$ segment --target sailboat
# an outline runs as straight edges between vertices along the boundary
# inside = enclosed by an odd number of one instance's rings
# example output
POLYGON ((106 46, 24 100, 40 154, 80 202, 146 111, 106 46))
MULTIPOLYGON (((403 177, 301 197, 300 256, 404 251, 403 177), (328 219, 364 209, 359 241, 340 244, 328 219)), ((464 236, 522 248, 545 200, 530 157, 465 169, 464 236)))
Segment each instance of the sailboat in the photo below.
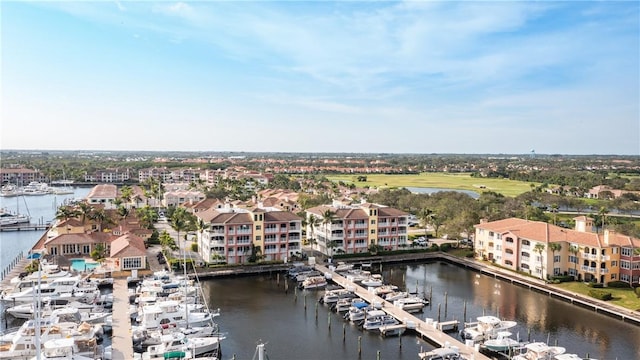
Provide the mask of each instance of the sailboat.
POLYGON ((19 206, 20 196, 16 196, 16 211, 12 212, 7 209, 0 209, 0 226, 12 226, 28 223, 30 222, 31 218, 29 215, 20 214, 19 206))

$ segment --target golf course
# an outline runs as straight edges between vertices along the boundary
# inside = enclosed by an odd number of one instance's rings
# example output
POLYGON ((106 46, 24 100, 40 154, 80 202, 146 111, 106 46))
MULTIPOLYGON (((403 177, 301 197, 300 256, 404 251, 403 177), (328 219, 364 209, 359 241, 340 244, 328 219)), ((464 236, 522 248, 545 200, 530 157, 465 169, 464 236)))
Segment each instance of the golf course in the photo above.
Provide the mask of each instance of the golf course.
POLYGON ((407 187, 440 188, 458 190, 470 190, 479 193, 486 191, 491 191, 502 194, 505 196, 513 197, 531 190, 531 183, 506 179, 490 178, 479 178, 471 177, 469 173, 421 173, 419 174, 347 174, 327 175, 328 179, 335 182, 341 181, 345 183, 354 183, 358 187, 398 188, 407 187), (366 176, 366 181, 358 181, 358 176, 366 176))

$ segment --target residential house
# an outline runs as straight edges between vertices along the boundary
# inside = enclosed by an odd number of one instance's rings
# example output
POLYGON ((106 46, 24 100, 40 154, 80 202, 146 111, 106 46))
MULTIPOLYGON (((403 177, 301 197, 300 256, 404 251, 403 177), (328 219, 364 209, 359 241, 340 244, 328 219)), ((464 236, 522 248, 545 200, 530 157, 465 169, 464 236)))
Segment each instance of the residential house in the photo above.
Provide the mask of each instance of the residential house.
POLYGON ((318 225, 313 227, 307 225, 307 239, 312 239, 312 245, 314 249, 330 256, 337 252, 352 253, 361 253, 369 251, 370 246, 378 246, 388 250, 397 250, 407 245, 408 213, 397 209, 377 204, 364 203, 353 205, 323 205, 306 210, 307 219, 313 216, 318 220, 318 225), (333 220, 325 219, 324 214, 328 211, 333 214, 333 220))
POLYGON ((94 186, 90 192, 86 197, 86 201, 91 205, 103 205, 105 210, 112 209, 116 208, 115 202, 118 195, 118 190, 116 185, 110 184, 103 184, 94 186))
POLYGON ((232 264, 247 263, 252 256, 261 255, 264 260, 271 261, 283 261, 295 254, 299 254, 301 250, 301 219, 294 214, 280 211, 269 211, 258 208, 249 209, 224 207, 226 208, 213 208, 195 213, 196 216, 206 224, 205 229, 198 234, 198 249, 203 259, 208 263, 225 262, 232 264))
POLYGON ((544 279, 557 275, 573 275, 577 280, 604 283, 620 280, 634 284, 639 283, 640 271, 640 254, 637 249, 640 248, 640 239, 632 238, 607 229, 602 233, 594 232, 593 219, 585 216, 575 217, 575 229, 567 229, 543 222, 512 218, 489 222, 482 222, 475 226, 474 248, 478 257, 492 261, 501 266, 516 271, 522 271, 544 279))

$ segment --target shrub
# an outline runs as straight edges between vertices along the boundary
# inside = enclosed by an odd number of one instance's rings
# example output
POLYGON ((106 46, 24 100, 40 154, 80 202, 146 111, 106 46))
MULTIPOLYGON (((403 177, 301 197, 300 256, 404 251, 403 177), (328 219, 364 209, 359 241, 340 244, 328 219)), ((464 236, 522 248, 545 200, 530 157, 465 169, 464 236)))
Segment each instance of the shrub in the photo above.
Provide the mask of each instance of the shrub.
POLYGON ((440 245, 440 250, 444 252, 448 252, 451 248, 451 244, 449 243, 442 243, 444 244, 440 245))
POLYGON ((587 285, 592 288, 603 288, 604 286, 604 284, 600 283, 595 283, 591 282, 587 285))
POLYGON ((605 301, 611 300, 613 298, 611 293, 603 290, 598 290, 592 289, 594 290, 589 290, 589 296, 593 297, 594 298, 605 301))
POLYGON ((621 281, 612 281, 608 283, 607 282, 607 287, 616 288, 629 288, 631 287, 629 283, 621 281))
POLYGON ((554 276, 549 279, 555 284, 561 283, 564 282, 570 282, 574 281, 574 277, 569 275, 562 275, 564 276, 557 275, 559 276, 554 276))
POLYGON ((636 287, 635 289, 635 293, 638 298, 640 298, 640 287, 636 287))

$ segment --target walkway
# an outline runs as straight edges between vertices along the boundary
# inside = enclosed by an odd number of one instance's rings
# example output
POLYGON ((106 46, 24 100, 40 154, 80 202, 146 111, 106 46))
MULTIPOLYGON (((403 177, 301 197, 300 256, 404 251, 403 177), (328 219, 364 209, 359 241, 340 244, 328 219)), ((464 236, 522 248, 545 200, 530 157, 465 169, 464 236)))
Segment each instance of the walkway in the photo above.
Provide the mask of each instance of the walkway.
MULTIPOLYGON (((424 321, 405 311, 390 304, 381 298, 335 272, 331 272, 332 280, 333 281, 344 288, 354 288, 357 295, 371 304, 378 303, 384 304, 382 309, 388 314, 393 316, 405 325, 411 321, 417 326, 415 330, 423 338, 442 347, 446 345, 455 346, 460 350, 460 354, 464 356, 468 359, 481 360, 489 360, 489 358, 477 351, 472 347, 462 343, 455 338, 436 329, 433 324, 428 324, 424 321)), ((328 268, 322 265, 315 265, 316 269, 324 273, 330 272, 328 268)))
POLYGON ((129 310, 129 298, 126 278, 118 278, 114 280, 113 296, 114 300, 113 307, 112 324, 113 328, 112 333, 112 360, 129 360, 133 359, 133 345, 131 329, 131 324, 129 310))

